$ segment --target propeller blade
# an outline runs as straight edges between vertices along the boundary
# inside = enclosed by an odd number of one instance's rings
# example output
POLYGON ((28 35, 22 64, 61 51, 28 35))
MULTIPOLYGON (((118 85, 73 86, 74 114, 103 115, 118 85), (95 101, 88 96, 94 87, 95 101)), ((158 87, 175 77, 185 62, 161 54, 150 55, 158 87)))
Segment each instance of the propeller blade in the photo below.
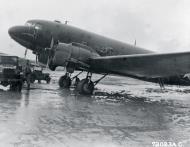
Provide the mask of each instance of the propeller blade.
POLYGON ((54 39, 53 36, 52 36, 50 44, 50 48, 46 48, 45 52, 46 50, 48 52, 48 56, 46 66, 47 69, 49 66, 50 70, 52 66, 53 69, 52 65, 49 64, 53 64, 53 59, 55 51, 55 44, 56 46, 59 42, 59 41, 54 39))
POLYGON ((50 44, 50 48, 46 51, 48 51, 48 59, 46 64, 46 68, 50 67, 49 66, 50 61, 52 57, 52 53, 55 42, 53 36, 52 37, 50 44))
POLYGON ((48 69, 49 65, 49 60, 50 62, 49 56, 48 58, 46 66, 46 69, 48 69))
POLYGON ((38 54, 36 54, 36 65, 38 62, 38 54))
POLYGON ((27 48, 25 50, 24 57, 25 59, 28 51, 28 49, 27 48))
POLYGON ((50 49, 52 49, 54 45, 54 38, 52 37, 50 45, 50 49))

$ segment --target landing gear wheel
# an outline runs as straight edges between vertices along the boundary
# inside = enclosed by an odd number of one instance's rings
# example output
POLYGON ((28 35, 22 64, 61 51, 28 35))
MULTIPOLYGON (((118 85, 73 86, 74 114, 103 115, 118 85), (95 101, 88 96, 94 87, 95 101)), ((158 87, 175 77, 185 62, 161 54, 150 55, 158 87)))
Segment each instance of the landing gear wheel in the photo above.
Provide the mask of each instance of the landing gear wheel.
POLYGON ((77 90, 80 94, 91 95, 93 92, 94 88, 94 84, 91 80, 85 79, 81 80, 77 85, 77 90))
POLYGON ((69 76, 63 75, 65 76, 62 76, 59 80, 59 86, 62 88, 69 88, 71 85, 71 80, 69 76))

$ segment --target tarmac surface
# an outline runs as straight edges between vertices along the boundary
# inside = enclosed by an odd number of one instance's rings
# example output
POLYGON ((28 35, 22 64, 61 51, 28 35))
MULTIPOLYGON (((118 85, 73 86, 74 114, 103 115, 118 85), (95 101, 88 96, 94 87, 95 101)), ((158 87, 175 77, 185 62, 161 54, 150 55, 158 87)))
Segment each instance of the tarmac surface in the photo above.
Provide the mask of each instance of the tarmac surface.
MULTIPOLYGON (((36 83, 31 86, 31 90, 27 91, 25 87, 20 94, 8 91, 5 87, 0 93, 0 147, 60 147, 106 147, 147 146, 152 146, 156 143, 169 143, 173 145, 186 147, 190 145, 190 87, 166 86, 166 90, 161 90, 157 84, 150 83, 123 77, 108 76, 98 85, 92 96, 85 96, 77 94, 73 88, 69 90, 64 90, 59 88, 57 83, 58 79, 61 75, 61 72, 55 72, 50 74, 52 75, 52 80, 50 84, 41 83, 41 84, 36 83)), ((100 77, 95 75, 95 78, 100 77)))

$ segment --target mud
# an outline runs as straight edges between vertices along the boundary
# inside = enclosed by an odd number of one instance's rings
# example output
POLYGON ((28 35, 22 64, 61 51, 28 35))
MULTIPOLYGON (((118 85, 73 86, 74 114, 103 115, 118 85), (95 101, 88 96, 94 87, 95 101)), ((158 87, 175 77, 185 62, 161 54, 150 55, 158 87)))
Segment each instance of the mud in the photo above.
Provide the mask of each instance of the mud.
MULTIPOLYGON (((62 72, 55 72, 51 73, 52 79, 51 84, 39 83, 33 84, 31 90, 28 92, 24 86, 21 94, 17 93, 11 92, 4 88, 0 92, 0 146, 4 147, 6 146, 47 147, 55 146, 62 147, 102 147, 107 146, 111 147, 142 146, 152 146, 152 142, 161 142, 165 141, 169 142, 180 143, 184 146, 190 146, 190 91, 188 87, 167 86, 163 91, 158 85, 150 83, 123 77, 118 77, 110 76, 106 78, 98 85, 92 96, 87 96, 79 95, 72 87, 69 91, 58 88, 57 81, 62 72)), ((94 76, 95 79, 100 76, 94 76)))

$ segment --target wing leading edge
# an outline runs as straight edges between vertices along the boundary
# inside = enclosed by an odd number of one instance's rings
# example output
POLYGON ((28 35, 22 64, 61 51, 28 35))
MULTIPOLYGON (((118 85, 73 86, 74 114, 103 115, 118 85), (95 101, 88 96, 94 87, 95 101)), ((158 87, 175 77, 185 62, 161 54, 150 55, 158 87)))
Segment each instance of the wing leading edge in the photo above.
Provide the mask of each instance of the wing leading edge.
POLYGON ((97 72, 107 72, 107 73, 123 75, 128 76, 142 78, 160 78, 173 76, 184 75, 188 73, 190 73, 190 52, 184 52, 182 53, 176 53, 156 54, 146 54, 130 55, 110 56, 103 57, 99 57, 92 59, 91 60, 91 68, 97 72))

